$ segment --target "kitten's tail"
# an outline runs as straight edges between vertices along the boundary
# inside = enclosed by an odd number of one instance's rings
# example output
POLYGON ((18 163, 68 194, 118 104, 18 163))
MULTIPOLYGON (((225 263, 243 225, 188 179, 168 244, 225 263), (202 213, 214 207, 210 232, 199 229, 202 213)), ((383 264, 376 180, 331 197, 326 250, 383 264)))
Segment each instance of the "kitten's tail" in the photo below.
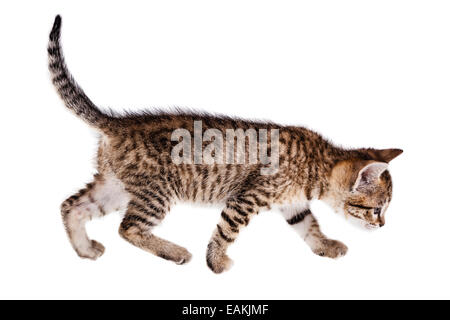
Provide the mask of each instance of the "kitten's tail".
POLYGON ((57 90, 57 91, 67 107, 89 124, 94 127, 100 129, 106 129, 111 119, 110 116, 100 111, 77 84, 68 70, 65 63, 60 42, 61 17, 58 14, 55 19, 54 24, 49 37, 48 51, 49 65, 52 81, 57 90))

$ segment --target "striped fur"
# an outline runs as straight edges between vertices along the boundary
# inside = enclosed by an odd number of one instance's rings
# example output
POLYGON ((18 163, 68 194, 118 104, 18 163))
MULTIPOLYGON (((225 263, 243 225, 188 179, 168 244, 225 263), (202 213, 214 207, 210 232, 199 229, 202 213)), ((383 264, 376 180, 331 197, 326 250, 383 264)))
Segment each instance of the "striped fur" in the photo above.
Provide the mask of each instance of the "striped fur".
POLYGON ((289 219, 287 221, 288 224, 292 225, 300 223, 304 220, 306 216, 310 215, 311 213, 310 209, 306 209, 306 210, 300 212, 296 214, 296 215, 289 219))
MULTIPOLYGON (((344 255, 347 249, 341 242, 325 238, 309 208, 309 201, 316 199, 326 201, 336 210, 374 226, 384 224, 384 213, 391 199, 392 187, 390 174, 386 170, 370 181, 366 178, 374 176, 372 162, 388 162, 402 152, 397 149, 376 150, 372 149, 344 149, 336 146, 313 131, 301 127, 283 126, 268 122, 258 122, 194 112, 155 112, 151 113, 118 115, 104 113, 90 101, 73 79, 65 65, 60 45, 61 18, 57 16, 51 33, 48 51, 50 69, 53 83, 66 106, 90 125, 100 130, 101 134, 97 157, 98 173, 87 187, 64 201, 61 208, 64 224, 71 243, 78 255, 85 258, 96 259, 103 253, 104 247, 99 243, 88 238, 84 224, 91 219, 122 209, 126 210, 119 232, 124 239, 134 245, 160 257, 182 265, 191 259, 191 255, 185 248, 153 235, 152 230, 161 223, 174 204, 184 201, 221 204, 223 208, 219 220, 207 248, 207 264, 214 272, 219 273, 229 268, 232 262, 226 253, 229 245, 236 241, 240 232, 259 212, 275 207, 280 207, 285 219, 305 240, 316 254, 334 258, 344 255), (279 169, 274 175, 262 175, 261 170, 266 164, 260 162, 239 164, 174 164, 170 153, 177 142, 171 141, 171 134, 176 130, 182 128, 194 135, 194 121, 202 121, 203 130, 214 129, 225 135, 227 129, 279 129, 279 169)), ((249 148, 248 143, 245 152, 247 156, 249 148)), ((273 142, 268 141, 269 149, 273 142)))
POLYGON ((50 39, 48 47, 49 67, 53 83, 66 106, 78 116, 84 120, 90 125, 99 128, 107 127, 108 116, 101 112, 90 100, 76 83, 66 67, 60 43, 61 17, 57 15, 50 35, 50 39))

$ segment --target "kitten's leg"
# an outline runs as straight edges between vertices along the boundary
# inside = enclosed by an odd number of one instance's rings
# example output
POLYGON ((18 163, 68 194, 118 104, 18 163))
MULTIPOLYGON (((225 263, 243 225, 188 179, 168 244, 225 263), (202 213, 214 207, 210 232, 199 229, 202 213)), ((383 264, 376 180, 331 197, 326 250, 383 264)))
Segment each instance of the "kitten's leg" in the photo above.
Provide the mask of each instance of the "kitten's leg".
POLYGON ((340 241, 329 239, 321 232, 319 225, 317 221, 311 212, 308 206, 304 206, 302 207, 295 207, 283 208, 281 211, 286 220, 305 241, 310 247, 313 252, 318 255, 333 258, 338 258, 344 256, 347 252, 348 248, 340 241))
POLYGON ((132 189, 128 190, 131 196, 128 206, 126 214, 120 226, 119 233, 123 238, 135 246, 167 260, 170 260, 178 264, 183 264, 188 262, 191 258, 191 254, 184 248, 166 240, 160 238, 152 234, 151 230, 161 222, 170 208, 170 198, 159 188, 157 190, 139 188, 141 189, 132 189))
POLYGON ((128 201, 128 197, 120 181, 111 176, 96 175, 93 182, 88 184, 85 188, 81 190, 64 201, 61 206, 61 212, 68 237, 73 247, 79 256, 83 258, 87 258, 95 260, 103 254, 105 249, 102 244, 94 240, 90 240, 86 233, 85 223, 93 218, 103 216, 111 212, 124 209, 128 201))
POLYGON ((214 273, 220 273, 229 269, 232 265, 232 260, 227 256, 226 251, 229 245, 235 241, 241 228, 248 225, 251 217, 258 213, 261 207, 267 206, 267 202, 260 196, 254 193, 247 193, 249 194, 244 194, 227 201, 227 205, 221 214, 221 219, 208 245, 207 252, 207 265, 214 273))

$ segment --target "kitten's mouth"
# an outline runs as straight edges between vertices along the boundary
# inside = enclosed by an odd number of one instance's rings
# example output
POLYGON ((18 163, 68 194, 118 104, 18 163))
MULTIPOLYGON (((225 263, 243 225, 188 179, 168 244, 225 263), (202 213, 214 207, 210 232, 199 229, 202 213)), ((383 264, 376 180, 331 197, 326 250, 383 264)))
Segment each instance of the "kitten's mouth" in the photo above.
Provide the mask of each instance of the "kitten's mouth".
POLYGON ((365 226, 367 229, 372 230, 379 229, 379 226, 377 225, 367 223, 365 226))

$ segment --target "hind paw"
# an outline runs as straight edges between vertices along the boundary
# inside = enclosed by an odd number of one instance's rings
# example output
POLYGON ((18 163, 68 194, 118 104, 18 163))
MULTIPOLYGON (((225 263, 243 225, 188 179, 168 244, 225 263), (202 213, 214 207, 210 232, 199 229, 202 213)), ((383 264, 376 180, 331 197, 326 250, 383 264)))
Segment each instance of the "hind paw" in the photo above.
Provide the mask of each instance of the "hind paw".
POLYGON ((94 240, 90 240, 90 246, 75 248, 76 251, 78 255, 82 258, 91 259, 91 260, 95 260, 101 256, 102 256, 105 250, 105 247, 100 243, 94 240))
POLYGON ((182 247, 175 247, 170 249, 172 250, 165 250, 167 251, 157 253, 158 256, 164 259, 172 261, 180 265, 188 263, 191 259, 192 258, 192 254, 186 249, 182 247))

